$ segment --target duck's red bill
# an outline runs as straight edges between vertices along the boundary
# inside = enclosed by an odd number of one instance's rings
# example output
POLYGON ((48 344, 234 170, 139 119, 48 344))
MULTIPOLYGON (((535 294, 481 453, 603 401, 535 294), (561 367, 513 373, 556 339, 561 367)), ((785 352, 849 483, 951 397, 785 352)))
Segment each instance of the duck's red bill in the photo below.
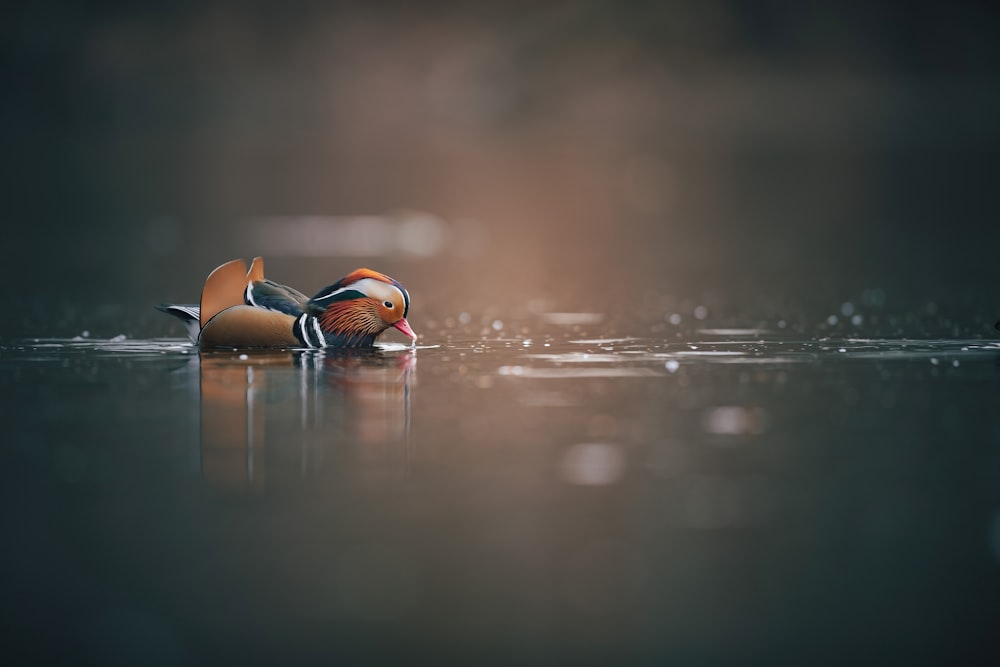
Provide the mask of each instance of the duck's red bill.
POLYGON ((403 318, 396 322, 393 326, 405 335, 414 340, 418 337, 413 331, 405 318, 403 318))

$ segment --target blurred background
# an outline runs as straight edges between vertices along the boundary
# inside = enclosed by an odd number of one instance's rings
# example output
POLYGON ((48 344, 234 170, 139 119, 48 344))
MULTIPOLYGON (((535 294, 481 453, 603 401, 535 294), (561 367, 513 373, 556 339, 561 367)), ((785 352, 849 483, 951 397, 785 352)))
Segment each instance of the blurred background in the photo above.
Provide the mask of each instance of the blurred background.
POLYGON ((666 2, 303 2, 290 6, 266 2, 80 3, 54 0, 8 8, 1 28, 3 89, 0 113, 5 216, 1 336, 182 334, 150 306, 161 301, 195 301, 207 272, 230 257, 265 255, 270 277, 312 293, 358 265, 371 265, 400 279, 413 294, 413 327, 462 311, 512 313, 533 307, 604 312, 628 322, 662 321, 665 303, 707 305, 710 319, 742 325, 786 319, 808 333, 841 332, 827 320, 846 301, 890 313, 866 318, 867 334, 990 336, 1000 311, 996 180, 1000 150, 1000 18, 989 2, 853 4, 703 0, 666 2))
POLYGON ((989 4, 682 1, 492 2, 35 2, 6 9, 0 22, 0 134, 5 252, 0 267, 0 398, 5 411, 0 451, 4 650, 14 655, 95 664, 321 663, 336 655, 396 664, 427 653, 445 664, 925 664, 995 664, 1000 600, 1000 430, 995 340, 1000 312, 1000 12, 989 4), (269 277, 312 294, 360 264, 396 276, 413 296, 409 320, 428 346, 414 353, 210 355, 148 337, 184 335, 154 304, 196 301, 207 273, 227 259, 265 255, 269 277), (948 342, 842 341, 867 337, 962 337, 948 342), (91 342, 9 343, 13 338, 86 336, 91 342))

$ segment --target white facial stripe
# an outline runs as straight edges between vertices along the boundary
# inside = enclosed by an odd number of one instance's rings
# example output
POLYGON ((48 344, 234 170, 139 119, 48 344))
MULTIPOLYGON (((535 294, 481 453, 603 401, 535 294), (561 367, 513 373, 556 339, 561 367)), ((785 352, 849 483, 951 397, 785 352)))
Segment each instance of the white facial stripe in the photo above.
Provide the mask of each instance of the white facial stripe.
POLYGON ((391 301, 394 303, 404 304, 404 300, 401 291, 393 285, 382 281, 370 278, 364 278, 351 284, 341 288, 316 300, 319 302, 324 301, 344 292, 349 291, 357 291, 369 297, 374 298, 380 301, 391 301))
POLYGON ((379 301, 390 301, 397 304, 404 304, 403 296, 400 290, 391 284, 368 278, 356 282, 354 288, 379 301))
POLYGON ((245 293, 245 302, 252 306, 259 306, 255 301, 254 302, 252 289, 253 285, 249 281, 245 293))
POLYGON ((316 298, 315 301, 318 302, 326 300, 331 298, 343 292, 349 288, 340 288, 340 289, 325 295, 321 297, 316 298))

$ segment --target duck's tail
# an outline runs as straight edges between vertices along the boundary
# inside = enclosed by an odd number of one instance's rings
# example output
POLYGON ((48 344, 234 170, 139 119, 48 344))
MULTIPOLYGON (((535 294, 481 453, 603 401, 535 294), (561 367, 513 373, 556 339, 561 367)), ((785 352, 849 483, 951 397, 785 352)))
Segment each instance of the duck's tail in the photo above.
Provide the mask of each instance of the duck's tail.
POLYGON ((200 307, 192 304, 162 304, 155 306, 158 310, 176 317, 183 323, 189 337, 193 342, 197 342, 200 331, 200 307))

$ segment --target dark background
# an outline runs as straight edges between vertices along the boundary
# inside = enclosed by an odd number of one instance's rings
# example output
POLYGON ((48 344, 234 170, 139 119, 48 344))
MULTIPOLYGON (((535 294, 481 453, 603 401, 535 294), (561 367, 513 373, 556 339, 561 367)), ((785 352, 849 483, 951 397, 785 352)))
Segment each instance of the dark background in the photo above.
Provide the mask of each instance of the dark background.
POLYGON ((399 277, 414 296, 413 322, 463 311, 516 313, 532 304, 552 309, 610 312, 631 321, 660 320, 664 304, 707 304, 713 321, 741 325, 787 319, 806 333, 823 333, 827 315, 880 289, 882 317, 868 316, 865 334, 993 336, 992 323, 1000 313, 996 179, 1000 131, 1000 19, 989 3, 740 3, 698 0, 687 2, 410 3, 324 2, 21 3, 0 21, 5 255, 2 336, 180 334, 149 306, 160 301, 195 301, 207 271, 231 257, 265 255, 271 277, 312 292, 361 264, 399 277), (421 254, 385 242, 363 251, 314 250, 293 221, 316 215, 320 225, 357 215, 401 217, 427 215, 441 242, 421 254))
POLYGON ((440 663, 997 664, 1000 476, 996 342, 785 341, 782 336, 993 337, 1000 309, 996 186, 1000 148, 1000 20, 988 4, 691 2, 302 3, 202 2, 85 3, 36 1, 5 10, 0 21, 0 135, 4 225, 0 299, 0 523, 4 538, 0 585, 0 649, 23 661, 113 664, 329 662, 330 655, 398 663, 433 654, 440 663), (417 353, 201 355, 173 342, 10 343, 21 337, 181 335, 180 327, 151 307, 161 301, 196 301, 206 273, 226 259, 265 254, 270 277, 311 292, 364 263, 401 279, 414 297, 409 320, 429 345, 417 353), (697 327, 760 326, 766 341, 711 343, 697 327), (606 314, 588 333, 540 316, 548 310, 606 314), (618 481, 592 487, 573 481, 573 470, 610 468, 618 461, 618 481), (639 341, 568 342, 620 334, 641 336, 639 341), (719 413, 745 421, 716 427, 719 413))

